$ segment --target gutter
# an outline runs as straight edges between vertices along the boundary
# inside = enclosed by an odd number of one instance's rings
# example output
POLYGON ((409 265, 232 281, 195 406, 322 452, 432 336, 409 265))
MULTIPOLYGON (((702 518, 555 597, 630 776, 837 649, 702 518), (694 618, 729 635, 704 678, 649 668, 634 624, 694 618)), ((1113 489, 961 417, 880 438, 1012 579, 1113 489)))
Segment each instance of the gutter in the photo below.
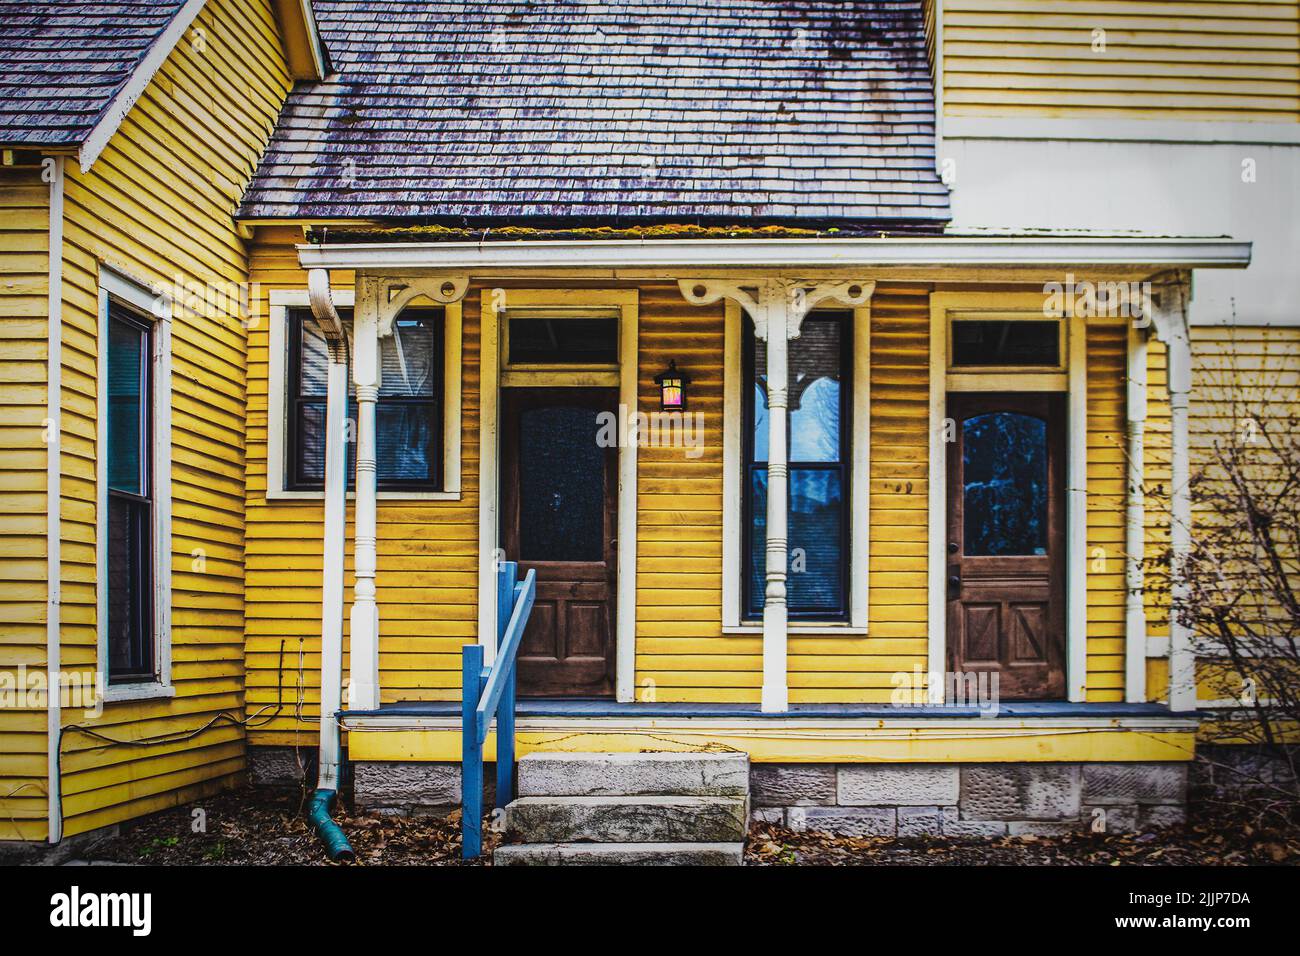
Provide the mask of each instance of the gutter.
POLYGON ((1244 268, 1250 264, 1251 244, 1226 238, 1140 238, 959 236, 947 237, 760 239, 684 239, 541 241, 343 243, 298 245, 299 260, 303 268, 383 270, 416 269, 607 268, 666 268, 698 270, 713 268, 757 268, 785 270, 812 268, 954 267, 1055 268, 1080 271, 1092 268, 1133 268, 1147 265, 1157 270, 1205 268, 1244 268))
POLYGON ((47 380, 46 442, 47 560, 46 644, 47 670, 47 837, 50 844, 59 844, 62 836, 61 776, 60 755, 62 723, 59 673, 61 669, 61 402, 62 269, 65 157, 47 157, 51 165, 48 232, 47 380))
POLYGON ((327 272, 309 272, 309 298, 311 309, 327 339, 330 359, 327 374, 326 435, 320 699, 320 730, 317 786, 308 808, 308 818, 333 861, 353 859, 353 852, 342 830, 329 816, 339 788, 341 761, 341 735, 337 715, 342 709, 341 699, 346 501, 346 466, 344 425, 347 396, 347 344, 342 322, 332 300, 327 272))

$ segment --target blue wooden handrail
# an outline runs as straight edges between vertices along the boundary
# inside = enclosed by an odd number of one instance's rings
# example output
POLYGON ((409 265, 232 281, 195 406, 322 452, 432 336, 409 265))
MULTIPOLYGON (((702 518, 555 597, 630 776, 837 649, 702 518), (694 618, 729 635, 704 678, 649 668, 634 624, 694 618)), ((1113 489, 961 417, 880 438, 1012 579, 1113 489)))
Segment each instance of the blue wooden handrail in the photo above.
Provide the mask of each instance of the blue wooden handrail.
POLYGON ((493 666, 483 667, 483 645, 475 643, 463 646, 462 654, 462 855, 465 860, 480 856, 482 844, 483 748, 493 717, 496 721, 496 808, 503 808, 513 799, 516 690, 516 658, 536 596, 535 570, 529 570, 522 583, 517 583, 518 568, 516 562, 502 562, 497 572, 497 652, 493 666))

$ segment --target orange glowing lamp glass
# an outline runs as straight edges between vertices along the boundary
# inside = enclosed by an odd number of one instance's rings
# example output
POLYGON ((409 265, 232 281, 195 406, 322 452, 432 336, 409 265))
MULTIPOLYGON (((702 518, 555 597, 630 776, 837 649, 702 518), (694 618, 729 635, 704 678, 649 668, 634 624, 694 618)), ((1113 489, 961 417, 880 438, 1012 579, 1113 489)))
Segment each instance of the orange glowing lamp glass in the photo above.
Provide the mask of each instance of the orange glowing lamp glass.
POLYGON ((686 407, 686 386, 689 382, 689 377, 677 369, 673 359, 668 369, 653 379, 660 388, 661 409, 667 411, 683 411, 686 407))

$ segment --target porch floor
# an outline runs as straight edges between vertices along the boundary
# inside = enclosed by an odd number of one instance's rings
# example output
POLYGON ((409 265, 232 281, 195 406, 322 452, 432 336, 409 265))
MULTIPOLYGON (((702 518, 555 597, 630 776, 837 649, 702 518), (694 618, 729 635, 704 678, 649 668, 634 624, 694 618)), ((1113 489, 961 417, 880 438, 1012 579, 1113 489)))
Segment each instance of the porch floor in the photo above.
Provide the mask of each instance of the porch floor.
MULTIPOLYGON (((665 717, 688 718, 858 718, 881 719, 914 718, 968 718, 981 716, 980 709, 973 707, 917 706, 843 704, 792 704, 785 713, 764 713, 757 704, 649 702, 619 702, 607 699, 519 699, 516 711, 518 717, 665 717)), ((1067 718, 1196 717, 1196 712, 1176 713, 1157 703, 1002 702, 993 718, 1067 718)), ((378 710, 342 711, 339 716, 346 720, 350 717, 437 717, 460 716, 460 701, 412 701, 383 704, 378 710)))

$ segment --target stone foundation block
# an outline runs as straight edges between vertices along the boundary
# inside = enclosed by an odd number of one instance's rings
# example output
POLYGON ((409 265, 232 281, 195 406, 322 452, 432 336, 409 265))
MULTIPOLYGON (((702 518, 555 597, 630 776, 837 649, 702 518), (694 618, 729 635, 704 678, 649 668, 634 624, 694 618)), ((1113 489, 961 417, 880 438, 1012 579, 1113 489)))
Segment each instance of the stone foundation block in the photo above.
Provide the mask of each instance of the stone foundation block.
POLYGON ((897 809, 897 836, 905 837, 939 836, 943 831, 943 819, 940 807, 918 807, 902 806, 897 809))
POLYGON ((1136 804, 1122 805, 1083 805, 1081 816, 1084 827, 1088 832, 1117 833, 1126 833, 1135 832, 1138 828, 1138 808, 1136 804), (1094 831, 1094 827, 1099 819, 1101 831, 1094 831))
MULTIPOLYGON (((354 766, 354 797, 357 808, 370 809, 393 808, 408 810, 420 808, 449 810, 461 804, 461 769, 459 764, 442 762, 356 762, 354 766)), ((491 780, 490 771, 485 769, 485 780, 491 780)))
POLYGON ((1085 764, 1083 770, 1083 792, 1085 801, 1089 804, 1177 803, 1185 802, 1187 783, 1187 763, 1113 763, 1085 764))
POLYGON ((937 806, 957 803, 959 791, 959 771, 955 765, 840 765, 837 783, 838 803, 842 805, 887 806, 937 806))
POLYGON ((1078 764, 987 764, 961 768, 961 793, 959 803, 962 820, 1054 820, 1077 819, 1081 806, 1081 772, 1078 764))
POLYGON ((825 805, 834 805, 836 801, 836 769, 834 765, 798 764, 752 764, 750 768, 750 795, 755 806, 776 806, 783 807, 825 805))
POLYGON ((1138 828, 1144 831, 1174 826, 1180 826, 1186 823, 1186 808, 1178 805, 1153 805, 1140 807, 1138 813, 1138 828))
POLYGON ((790 809, 788 816, 791 828, 799 831, 808 830, 850 837, 895 836, 897 832, 897 812, 895 808, 873 807, 808 807, 790 809))

